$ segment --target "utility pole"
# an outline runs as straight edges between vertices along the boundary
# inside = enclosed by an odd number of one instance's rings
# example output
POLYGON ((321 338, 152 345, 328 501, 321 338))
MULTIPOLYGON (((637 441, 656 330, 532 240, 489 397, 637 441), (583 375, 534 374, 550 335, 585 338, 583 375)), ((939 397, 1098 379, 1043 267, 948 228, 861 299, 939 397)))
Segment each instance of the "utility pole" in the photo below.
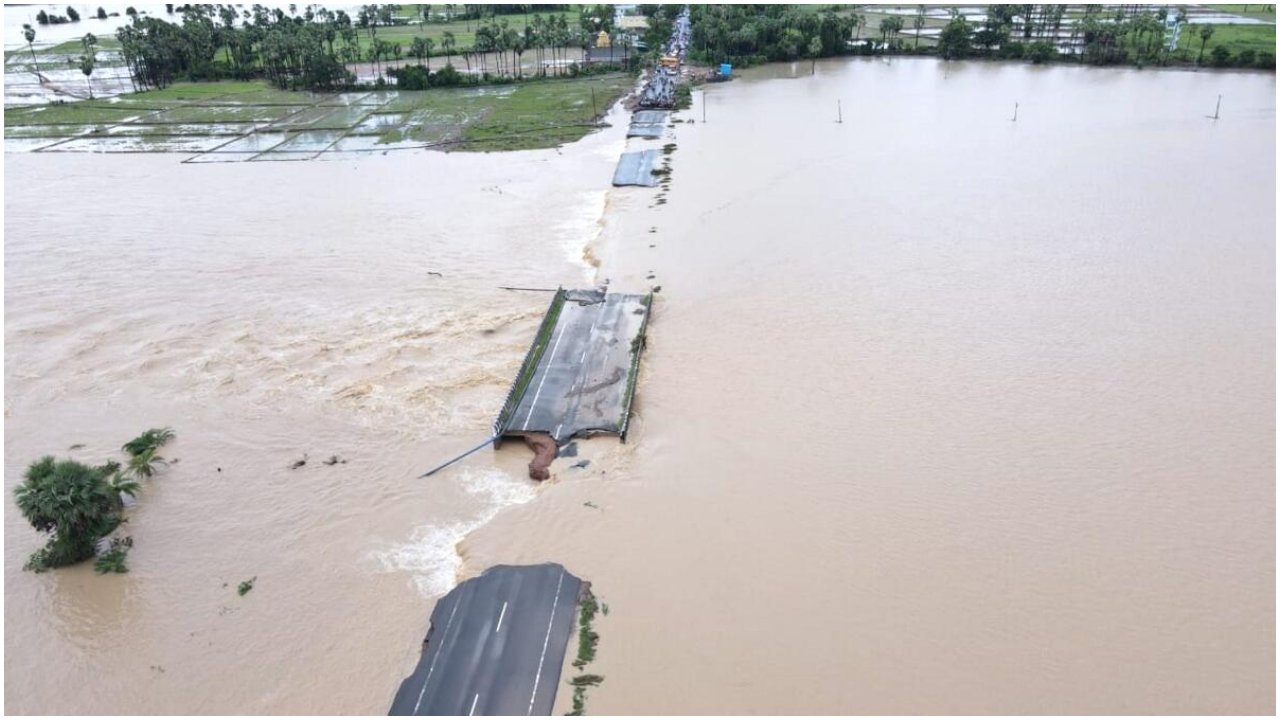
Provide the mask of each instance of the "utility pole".
POLYGON ((1219 115, 1222 97, 1220 93, 1217 100, 1217 104, 1215 108, 1215 115, 1211 118, 1215 120, 1219 119, 1219 115))
POLYGON ((1016 122, 1018 113, 1019 104, 1015 101, 1015 106, 1012 118, 1011 117, 1011 122, 1016 122))
POLYGON ((837 103, 838 116, 837 123, 842 124, 843 120, 842 119, 842 109, 841 102, 838 98, 837 103))

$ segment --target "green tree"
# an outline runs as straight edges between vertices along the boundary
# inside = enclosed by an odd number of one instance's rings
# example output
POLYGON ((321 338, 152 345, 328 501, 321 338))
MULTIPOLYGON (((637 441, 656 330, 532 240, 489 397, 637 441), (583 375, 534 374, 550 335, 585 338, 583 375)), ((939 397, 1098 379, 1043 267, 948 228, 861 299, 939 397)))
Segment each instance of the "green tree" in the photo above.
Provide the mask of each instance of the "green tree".
POLYGON ((130 456, 137 455, 149 450, 155 450, 164 445, 175 437, 173 430, 167 427, 149 429, 123 445, 121 449, 130 456))
POLYGON ((83 52, 72 64, 78 67, 85 76, 90 99, 93 99, 93 93, 91 79, 96 63, 96 52, 97 38, 91 33, 87 33, 81 40, 81 44, 83 52))
MULTIPOLYGON (((455 35, 450 31, 445 31, 442 36, 441 43, 442 48, 446 53, 446 65, 451 64, 451 56, 456 43, 455 35)), ((453 5, 446 5, 447 12, 451 12, 453 5)))
POLYGON ((1214 67, 1228 67, 1231 63, 1231 53, 1229 49, 1223 45, 1217 45, 1211 53, 1211 60, 1214 67))
POLYGON ((938 55, 946 60, 963 59, 969 55, 971 48, 970 44, 972 32, 965 18, 961 16, 953 19, 944 27, 939 37, 938 46, 938 55))
POLYGON ((29 24, 23 24, 23 35, 28 45, 37 77, 39 77, 39 66, 34 52, 32 43, 36 37, 36 30, 29 24))
POLYGON ((913 20, 913 26, 915 30, 915 41, 914 48, 918 49, 921 29, 922 29, 925 23, 925 17, 926 5, 917 5, 917 13, 913 20))
POLYGON ((1199 35, 1202 41, 1202 45, 1197 60, 1197 64, 1201 64, 1207 40, 1211 38, 1214 33, 1214 26, 1206 24, 1201 26, 1199 31, 1199 35))
POLYGON ((167 464, 166 460, 158 455, 155 448, 150 448, 142 452, 131 456, 128 461, 127 466, 129 471, 137 479, 148 479, 154 476, 156 471, 167 464))
POLYGON ((77 22, 80 20, 80 16, 78 12, 73 6, 67 6, 67 16, 71 22, 77 22))
POLYGON ((23 516, 36 530, 50 536, 46 545, 31 556, 23 569, 37 572, 81 562, 94 556, 96 542, 120 525, 120 494, 105 480, 110 466, 93 468, 72 460, 57 461, 50 455, 31 464, 14 492, 18 508, 23 516))
POLYGON ((103 7, 99 6, 97 9, 96 16, 99 20, 104 20, 108 18, 107 13, 103 7))
POLYGON ((1035 64, 1040 64, 1051 61, 1056 57, 1057 53, 1056 49, 1052 43, 1043 40, 1039 40, 1028 45, 1024 56, 1035 64))

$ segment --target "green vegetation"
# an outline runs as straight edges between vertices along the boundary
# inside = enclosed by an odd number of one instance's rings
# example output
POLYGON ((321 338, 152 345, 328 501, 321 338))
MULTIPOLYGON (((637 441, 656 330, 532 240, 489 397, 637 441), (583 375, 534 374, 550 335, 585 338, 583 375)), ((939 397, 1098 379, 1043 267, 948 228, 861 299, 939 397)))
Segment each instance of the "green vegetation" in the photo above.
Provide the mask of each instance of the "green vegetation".
MULTIPOLYGON (((575 668, 582 669, 594 659, 599 636, 593 629, 593 621, 600 608, 596 599, 587 588, 580 602, 578 623, 579 633, 579 641, 576 659, 572 663, 575 668)), ((573 687, 572 710, 566 715, 579 716, 585 714, 586 691, 590 687, 598 686, 603 680, 603 676, 592 674, 579 674, 566 682, 573 687)))
POLYGON ((572 664, 575 668, 581 669, 594 660, 599 637, 593 628, 592 623, 599 609, 596 599, 588 589, 579 606, 579 641, 577 655, 572 664))
POLYGON ((446 69, 460 59, 469 72, 456 76, 460 84, 483 84, 495 80, 525 78, 523 56, 530 52, 537 58, 535 76, 578 74, 582 51, 594 42, 596 32, 612 23, 612 6, 542 6, 533 14, 528 5, 447 5, 443 21, 424 4, 410 19, 403 16, 399 5, 364 5, 354 16, 308 4, 300 16, 295 5, 288 12, 256 5, 241 11, 237 5, 181 5, 182 24, 134 14, 130 24, 116 31, 120 52, 135 84, 141 88, 164 88, 176 81, 265 78, 279 88, 331 91, 356 87, 356 77, 347 66, 361 61, 373 64, 379 88, 387 84, 387 76, 402 70, 404 57, 415 57, 425 70, 431 56, 444 56, 446 69), (461 15, 453 13, 455 7, 463 8, 461 15))
POLYGON ((98 557, 95 563, 95 572, 99 574, 118 573, 128 573, 126 561, 127 555, 132 546, 132 538, 127 536, 123 538, 113 538, 110 543, 109 550, 98 557))
POLYGON ((693 5, 690 16, 692 31, 689 55, 694 60, 710 63, 730 62, 740 67, 770 61, 788 61, 806 57, 824 57, 849 53, 848 40, 853 37, 857 22, 853 16, 841 14, 830 8, 818 13, 787 5, 693 5))
POLYGON ((255 575, 253 578, 240 582, 237 587, 237 592, 239 596, 244 596, 253 589, 257 579, 255 575))
MULTIPOLYGON (((1220 47, 1229 52, 1231 57, 1237 58, 1246 51, 1253 51, 1254 60, 1261 55, 1270 54, 1273 68, 1276 45, 1276 29, 1274 25, 1190 25, 1183 28, 1178 47, 1178 54, 1190 58, 1199 56, 1203 38, 1206 54, 1211 53, 1220 47), (1211 30, 1207 38, 1202 37, 1202 31, 1207 28, 1211 30)), ((1241 67, 1248 64, 1240 62, 1241 67)))
POLYGON ((46 545, 31 556, 23 569, 39 572, 84 561, 94 556, 97 541, 116 529, 121 522, 122 499, 106 480, 115 470, 109 466, 90 467, 72 460, 57 461, 50 455, 35 462, 27 469, 23 481, 14 489, 17 505, 24 518, 38 531, 50 535, 46 545))
MULTIPOLYGON (((127 475, 117 461, 109 461, 100 466, 92 467, 73 460, 57 460, 50 455, 32 463, 14 492, 19 511, 34 529, 50 536, 45 546, 33 554, 23 569, 39 572, 81 562, 95 556, 98 541, 107 536, 123 523, 124 497, 135 497, 140 488, 139 479, 151 477, 163 462, 155 454, 156 450, 174 436, 169 429, 152 429, 125 445, 130 461, 127 475)), ((127 572, 125 557, 132 544, 131 538, 114 539, 96 565, 99 572, 127 572)))

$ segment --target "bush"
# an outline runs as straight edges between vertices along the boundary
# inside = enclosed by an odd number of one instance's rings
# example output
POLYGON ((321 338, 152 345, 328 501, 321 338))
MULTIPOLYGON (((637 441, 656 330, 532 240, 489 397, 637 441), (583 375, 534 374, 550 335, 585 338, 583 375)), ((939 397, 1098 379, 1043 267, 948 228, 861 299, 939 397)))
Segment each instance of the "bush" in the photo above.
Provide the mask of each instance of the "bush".
POLYGON ((80 18, 79 14, 73 6, 67 6, 67 16, 71 22, 78 22, 80 18))
POLYGON ((101 20, 105 20, 108 16, 104 8, 100 6, 97 10, 96 17, 101 20))
POLYGON ((405 90, 426 90, 429 86, 430 72, 420 64, 390 69, 389 74, 396 79, 397 88, 405 90))
POLYGON ((1231 52, 1224 46, 1218 45, 1210 53, 1211 60, 1213 67, 1227 67, 1231 62, 1231 52))
POLYGON ((1275 53, 1264 51, 1257 54, 1255 66, 1260 69, 1266 69, 1275 70, 1276 64, 1276 60, 1275 53))
POLYGON ((120 525, 120 495, 106 479, 118 466, 105 465, 95 469, 73 460, 57 461, 49 455, 31 464, 14 492, 18 507, 25 519, 37 530, 51 536, 45 547, 33 554, 23 568, 37 572, 85 561, 94 556, 96 542, 120 525))
POLYGON ((1252 49, 1245 49, 1240 52, 1237 57, 1236 64, 1241 67, 1251 67, 1255 65, 1256 61, 1256 52, 1252 49))
POLYGON ((450 87, 461 85, 466 83, 466 79, 451 63, 445 65, 442 69, 431 74, 429 78, 429 86, 450 87))
POLYGON ((128 573, 128 568, 126 562, 127 554, 132 545, 132 538, 128 536, 122 538, 113 538, 107 551, 98 557, 95 563, 95 570, 98 574, 117 573, 128 573))
POLYGON ((999 57, 1005 59, 1021 59, 1025 56, 1026 47, 1022 43, 1015 41, 1010 41, 1002 45, 999 50, 999 57))
POLYGON ((1050 43, 1042 41, 1038 41, 1030 44, 1026 49, 1025 57, 1030 60, 1035 64, 1040 64, 1054 60, 1057 55, 1057 49, 1050 43))

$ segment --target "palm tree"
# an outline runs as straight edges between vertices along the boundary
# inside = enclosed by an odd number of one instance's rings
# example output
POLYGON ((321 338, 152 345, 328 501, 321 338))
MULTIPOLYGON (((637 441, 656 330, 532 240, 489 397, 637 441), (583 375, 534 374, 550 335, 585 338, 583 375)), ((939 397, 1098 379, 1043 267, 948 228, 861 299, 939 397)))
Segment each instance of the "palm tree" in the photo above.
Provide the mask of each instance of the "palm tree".
POLYGON ((48 534, 50 538, 46 545, 31 556, 24 568, 38 572, 57 567, 76 563, 93 557, 97 540, 114 530, 120 523, 120 496, 105 479, 112 465, 93 468, 72 460, 57 461, 50 455, 30 464, 23 481, 14 490, 17 505, 22 515, 37 531, 48 534))
POLYGON ((1202 40, 1202 44, 1199 55, 1197 59, 1197 64, 1198 66, 1201 62, 1207 41, 1214 33, 1214 26, 1207 24, 1200 27, 1199 34, 1202 40))
POLYGON ((867 21, 865 15, 861 14, 854 15, 854 21, 856 29, 855 41, 860 39, 860 34, 865 26, 867 21))
POLYGON ((925 16, 925 5, 918 5, 918 10, 917 14, 913 20, 913 26, 916 32, 915 37, 915 42, 914 47, 918 49, 921 28, 924 26, 925 16))
POLYGON ((132 456, 128 462, 128 469, 137 479, 151 478, 159 468, 168 465, 167 461, 155 453, 155 448, 150 448, 141 453, 132 456))
POLYGON ((117 470, 112 475, 108 482, 113 491, 116 493, 122 507, 123 505, 123 498, 126 494, 132 498, 136 497, 141 487, 140 483, 131 479, 121 471, 117 470))
POLYGON ((38 63, 33 48, 32 44, 36 36, 36 30, 29 24, 23 23, 23 34, 25 39, 28 44, 29 50, 33 59, 33 63, 37 77, 43 82, 40 78, 40 73, 38 63))
POLYGON ((162 446, 175 437, 173 430, 167 427, 162 428, 151 428, 122 446, 122 450, 131 456, 139 454, 148 450, 154 450, 162 446))
POLYGON ((74 64, 76 64, 85 76, 89 94, 89 98, 93 100, 93 93, 92 89, 91 78, 96 62, 96 54, 95 47, 97 43, 97 38, 91 33, 87 33, 81 40, 81 44, 83 49, 83 53, 74 64))
MULTIPOLYGON (((455 43, 455 35, 450 31, 446 30, 442 36, 441 44, 446 53, 446 64, 451 64, 451 56, 455 43)), ((453 5, 446 5, 446 8, 451 9, 453 5)))

